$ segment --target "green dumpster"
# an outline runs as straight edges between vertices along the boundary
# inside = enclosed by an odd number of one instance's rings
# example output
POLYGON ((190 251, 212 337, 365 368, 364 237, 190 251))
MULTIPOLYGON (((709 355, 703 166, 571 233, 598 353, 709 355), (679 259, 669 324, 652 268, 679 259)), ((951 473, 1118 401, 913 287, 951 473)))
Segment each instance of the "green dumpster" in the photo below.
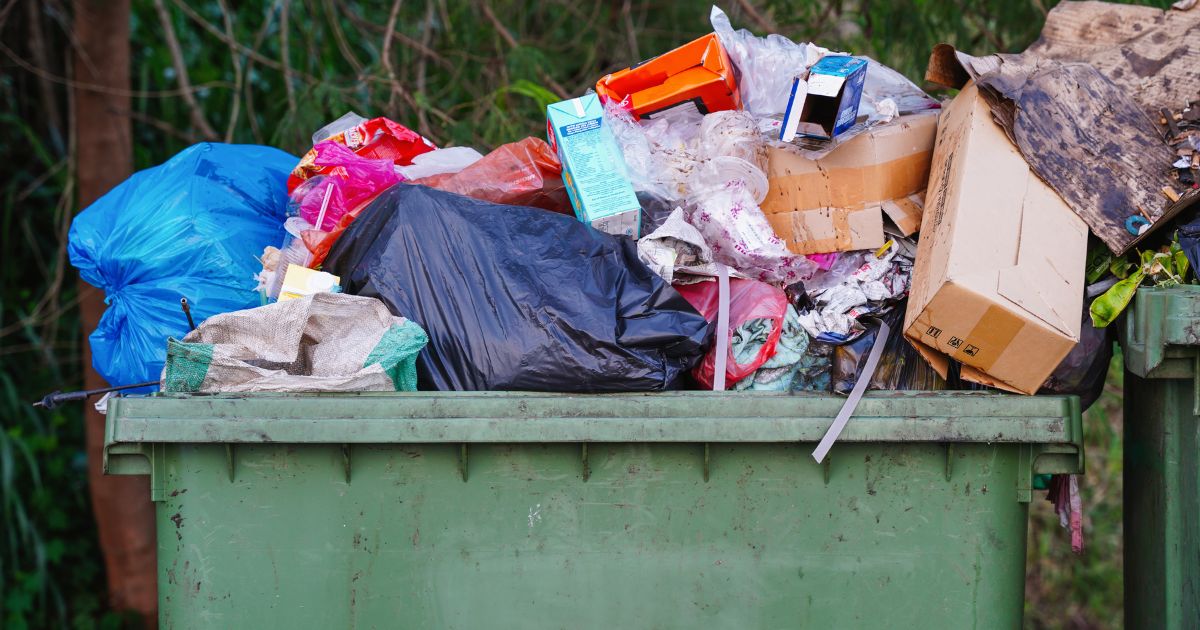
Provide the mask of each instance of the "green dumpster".
POLYGON ((848 627, 1019 628, 1024 598, 1027 514, 1035 473, 1081 473, 1083 460, 1079 406, 1074 397, 1026 397, 980 393, 877 393, 866 396, 823 465, 810 454, 842 404, 840 397, 700 392, 590 396, 500 392, 333 395, 169 396, 116 398, 108 404, 105 469, 110 474, 149 475, 157 508, 160 616, 163 628, 383 628, 843 628, 848 627))
POLYGON ((1140 288, 1127 314, 1121 340, 1125 358, 1124 455, 1125 614, 1127 627, 1178 629, 1200 627, 1200 395, 1200 286, 1183 286, 1167 289, 1140 288))

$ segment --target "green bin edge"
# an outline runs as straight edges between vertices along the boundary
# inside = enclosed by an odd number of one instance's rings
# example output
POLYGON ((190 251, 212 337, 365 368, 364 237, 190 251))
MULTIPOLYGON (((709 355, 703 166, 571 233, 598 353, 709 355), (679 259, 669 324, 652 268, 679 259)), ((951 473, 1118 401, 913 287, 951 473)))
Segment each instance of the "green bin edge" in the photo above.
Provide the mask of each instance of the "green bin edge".
POLYGON ((110 474, 149 474, 151 496, 156 502, 161 626, 195 628, 282 625, 333 627, 393 625, 401 618, 414 627, 610 627, 614 625, 657 627, 845 627, 890 618, 939 627, 1018 627, 1022 612, 1027 511, 1035 473, 1080 473, 1084 466, 1079 399, 968 392, 879 392, 865 397, 823 466, 808 458, 844 401, 837 396, 698 392, 603 395, 499 393, 322 394, 127 397, 109 401, 105 466, 110 474))
MULTIPOLYGON (((106 474, 151 475, 155 501, 154 447, 163 444, 225 444, 230 449, 239 444, 303 444, 696 443, 814 443, 820 440, 845 400, 837 396, 819 395, 690 391, 602 395, 507 392, 414 392, 408 393, 164 395, 121 397, 109 401, 103 465, 106 474)), ((1081 474, 1085 468, 1080 403, 1075 396, 1025 396, 979 392, 897 392, 870 392, 862 400, 838 441, 842 443, 1015 443, 1029 446, 1027 479, 1039 474, 1081 474)), ((1029 485, 1022 483, 1019 500, 1029 501, 1029 485)))
POLYGON ((1187 285, 1168 288, 1143 288, 1138 291, 1119 332, 1125 359, 1123 474, 1125 626, 1178 630, 1200 628, 1200 512, 1200 286, 1187 285))

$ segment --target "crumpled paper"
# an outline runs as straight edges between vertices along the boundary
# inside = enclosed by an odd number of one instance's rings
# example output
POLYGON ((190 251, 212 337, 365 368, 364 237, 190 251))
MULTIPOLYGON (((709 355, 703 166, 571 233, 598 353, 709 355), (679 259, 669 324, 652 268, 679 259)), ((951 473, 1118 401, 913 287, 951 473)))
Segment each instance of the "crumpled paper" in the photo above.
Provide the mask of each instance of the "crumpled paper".
MULTIPOLYGON (((714 261, 712 251, 699 231, 685 219, 684 211, 677 207, 670 214, 661 227, 637 241, 639 259, 670 284, 692 284, 718 275, 718 267, 714 261)), ((731 269, 730 276, 735 277, 745 277, 731 269)))
POLYGON ((875 256, 873 252, 851 252, 841 257, 830 271, 818 275, 808 284, 810 296, 816 304, 815 308, 799 315, 799 323, 815 340, 833 343, 843 343, 859 336, 866 329, 857 321, 859 317, 877 312, 880 303, 901 297, 909 291, 912 260, 900 254, 901 248, 894 241, 881 256, 875 256), (844 275, 845 266, 857 261, 862 261, 856 269, 844 275))

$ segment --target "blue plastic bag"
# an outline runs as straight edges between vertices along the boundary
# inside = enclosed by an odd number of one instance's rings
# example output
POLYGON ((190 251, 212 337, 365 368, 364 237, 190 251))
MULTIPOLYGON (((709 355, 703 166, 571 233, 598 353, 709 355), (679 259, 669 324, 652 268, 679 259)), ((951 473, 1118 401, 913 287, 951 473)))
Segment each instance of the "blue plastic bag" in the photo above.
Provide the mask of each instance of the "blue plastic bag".
POLYGON ((76 216, 69 233, 69 258, 86 282, 105 291, 107 308, 90 339, 95 370, 113 386, 159 380, 165 358, 168 337, 181 337, 188 332, 188 323, 179 301, 186 296, 197 324, 212 315, 261 305, 254 274, 262 268, 257 258, 265 246, 281 243, 287 202, 286 177, 299 160, 282 151, 264 146, 200 143, 181 152, 162 165, 138 172, 76 216))

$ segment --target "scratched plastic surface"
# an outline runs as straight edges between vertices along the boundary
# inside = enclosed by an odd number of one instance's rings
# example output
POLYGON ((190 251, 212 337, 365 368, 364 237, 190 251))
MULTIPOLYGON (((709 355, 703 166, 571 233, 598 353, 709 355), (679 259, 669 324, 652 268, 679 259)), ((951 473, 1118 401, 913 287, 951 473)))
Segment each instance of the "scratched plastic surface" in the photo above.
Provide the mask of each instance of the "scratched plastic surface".
POLYGON ((1072 399, 981 395, 968 393, 869 396, 824 468, 809 456, 840 398, 707 393, 639 396, 437 395, 337 399, 306 397, 216 399, 122 401, 109 413, 109 472, 150 472, 158 512, 161 620, 163 628, 289 627, 548 628, 1020 627, 1023 606, 1028 483, 1031 473, 1078 471, 1079 409, 1072 399), (720 433, 724 427, 754 427, 740 442, 720 433), (399 443, 312 443, 335 440, 341 433, 348 442, 395 441, 399 443), (172 431, 189 443, 161 444, 172 431), (494 409, 494 419, 478 418, 479 407, 494 409), (635 409, 651 418, 621 418, 635 409), (621 431, 638 440, 613 439, 621 431))

